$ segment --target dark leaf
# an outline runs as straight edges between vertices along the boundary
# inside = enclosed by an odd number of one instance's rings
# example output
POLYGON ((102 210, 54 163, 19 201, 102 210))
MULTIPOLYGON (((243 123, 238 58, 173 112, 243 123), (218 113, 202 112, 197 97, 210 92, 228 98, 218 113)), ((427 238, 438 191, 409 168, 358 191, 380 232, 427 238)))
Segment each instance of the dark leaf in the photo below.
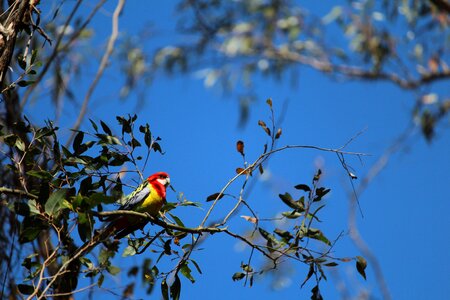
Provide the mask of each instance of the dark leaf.
POLYGON ((302 203, 297 201, 294 201, 292 197, 289 193, 286 192, 285 194, 279 194, 280 199, 287 205, 291 208, 292 208, 301 212, 304 211, 304 207, 302 203))
POLYGON ((320 293, 319 287, 317 284, 311 291, 312 293, 311 300, 323 300, 323 298, 321 294, 320 293))
POLYGON ((98 131, 98 127, 94 121, 90 119, 89 120, 92 126, 96 132, 98 131))
POLYGON ((170 295, 173 300, 179 300, 181 291, 181 282, 177 274, 173 283, 170 288, 170 295))
POLYGON ((310 263, 309 268, 309 269, 308 273, 306 277, 301 285, 302 288, 311 277, 314 273, 314 263, 310 263))
POLYGON ((168 287, 167 283, 165 279, 163 279, 161 283, 161 288, 162 296, 164 300, 169 300, 168 287))
POLYGON ((31 285, 22 284, 18 284, 17 287, 21 294, 28 295, 32 294, 34 291, 34 287, 31 285))
POLYGON ((308 185, 304 184, 299 184, 294 187, 297 189, 302 190, 306 192, 307 192, 311 191, 310 187, 308 185))
MULTIPOLYGON (((152 148, 155 152, 159 152, 162 153, 162 149, 160 145, 160 144, 155 142, 155 143, 152 144, 152 148)), ((147 142, 146 143, 147 145, 147 142)))
POLYGON ((84 136, 84 132, 80 131, 79 131, 75 137, 73 143, 73 149, 75 153, 79 153, 81 144, 82 144, 84 136))
POLYGON ((270 130, 267 126, 265 122, 261 120, 259 120, 258 123, 258 125, 262 127, 263 129, 267 134, 269 136, 271 135, 271 131, 270 130))
POLYGON ((322 172, 321 169, 318 169, 317 173, 315 174, 313 178, 313 182, 315 182, 319 180, 321 176, 322 172))
POLYGON ((264 173, 264 168, 263 170, 262 164, 259 164, 258 168, 261 175, 262 174, 264 173))
POLYGON ((21 243, 25 243, 33 241, 42 231, 48 228, 48 224, 45 222, 40 218, 36 216, 32 216, 30 217, 25 217, 22 222, 21 225, 20 229, 19 242, 21 243))
POLYGON ((330 192, 330 189, 327 189, 323 187, 319 187, 321 188, 317 188, 315 192, 316 193, 316 197, 312 200, 315 202, 320 201, 324 196, 330 192))
POLYGON ((248 174, 248 175, 252 176, 252 171, 251 169, 247 169, 247 170, 243 168, 239 168, 241 167, 237 168, 236 169, 236 173, 238 174, 245 175, 243 174, 248 174))
POLYGON ((241 272, 237 272, 233 274, 232 279, 233 281, 237 281, 243 279, 245 276, 245 274, 241 272))
POLYGON ((202 274, 202 272, 199 266, 195 260, 191 259, 192 264, 193 263, 199 274, 202 274))
POLYGON ((367 262, 364 257, 360 256, 356 256, 356 266, 357 270, 362 277, 366 280, 366 275, 365 270, 367 266, 367 262))
POLYGON ((282 133, 282 129, 280 127, 277 131, 276 136, 275 134, 275 139, 279 139, 282 133))
POLYGON ((91 239, 94 221, 91 216, 84 213, 79 213, 78 216, 78 231, 80 238, 83 242, 85 242, 91 239))
POLYGON ((101 273, 97 282, 98 287, 101 287, 103 283, 104 279, 104 275, 102 274, 101 273))
POLYGON ((239 152, 243 157, 244 155, 244 142, 240 140, 238 142, 237 140, 236 147, 237 152, 239 152))
POLYGON ((112 132, 108 126, 102 121, 100 121, 101 126, 104 132, 108 135, 112 136, 112 132))
POLYGON ((206 201, 208 201, 206 202, 217 200, 215 199, 220 200, 222 197, 223 199, 224 194, 222 193, 215 193, 207 197, 206 201))
POLYGON ((35 81, 31 80, 22 80, 17 83, 20 87, 25 87, 27 86, 35 83, 35 81))

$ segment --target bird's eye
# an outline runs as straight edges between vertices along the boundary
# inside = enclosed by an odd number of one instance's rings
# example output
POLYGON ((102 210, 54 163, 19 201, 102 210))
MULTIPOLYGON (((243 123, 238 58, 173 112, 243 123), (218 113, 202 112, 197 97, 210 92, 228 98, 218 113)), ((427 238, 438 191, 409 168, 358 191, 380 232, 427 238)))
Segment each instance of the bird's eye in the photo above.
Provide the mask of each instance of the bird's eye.
POLYGON ((165 179, 165 176, 164 175, 160 175, 160 179, 165 179))

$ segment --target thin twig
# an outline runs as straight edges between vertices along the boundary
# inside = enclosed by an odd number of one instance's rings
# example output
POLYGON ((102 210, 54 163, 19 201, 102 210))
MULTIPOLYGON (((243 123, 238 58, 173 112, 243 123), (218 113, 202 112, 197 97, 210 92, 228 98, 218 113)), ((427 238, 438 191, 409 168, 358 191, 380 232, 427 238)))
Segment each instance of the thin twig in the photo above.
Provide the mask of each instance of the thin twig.
POLYGON ((112 17, 112 32, 109 39, 106 51, 103 56, 95 77, 90 86, 82 104, 79 115, 73 127, 72 134, 68 140, 66 145, 70 145, 72 141, 75 136, 76 132, 80 127, 85 115, 87 111, 87 107, 90 99, 99 81, 103 74, 105 69, 108 65, 109 59, 114 49, 114 44, 118 37, 119 31, 119 24, 118 20, 125 3, 125 0, 119 0, 112 17))
POLYGON ((407 140, 411 137, 414 132, 415 127, 411 126, 397 139, 373 165, 366 176, 361 181, 356 191, 349 196, 350 202, 348 222, 350 237, 353 242, 372 267, 374 271, 376 280, 382 293, 383 299, 388 300, 392 299, 388 286, 386 282, 380 265, 376 257, 362 237, 358 229, 356 218, 356 197, 361 195, 368 186, 369 184, 387 165, 391 156, 401 148, 407 140))

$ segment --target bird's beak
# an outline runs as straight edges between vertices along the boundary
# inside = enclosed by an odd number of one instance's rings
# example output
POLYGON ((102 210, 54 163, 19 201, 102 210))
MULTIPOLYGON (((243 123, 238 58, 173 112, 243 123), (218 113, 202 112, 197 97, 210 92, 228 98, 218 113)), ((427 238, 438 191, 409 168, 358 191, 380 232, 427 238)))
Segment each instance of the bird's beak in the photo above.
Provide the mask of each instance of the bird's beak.
POLYGON ((165 183, 166 188, 168 186, 170 186, 170 179, 168 176, 166 179, 166 185, 165 183))

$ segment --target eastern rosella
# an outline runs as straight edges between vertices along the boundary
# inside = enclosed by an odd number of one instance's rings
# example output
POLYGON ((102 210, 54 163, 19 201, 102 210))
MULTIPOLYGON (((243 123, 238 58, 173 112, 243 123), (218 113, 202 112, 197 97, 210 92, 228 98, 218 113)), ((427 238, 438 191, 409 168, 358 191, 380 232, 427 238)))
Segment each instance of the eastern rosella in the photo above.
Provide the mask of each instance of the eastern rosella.
MULTIPOLYGON (((119 210, 130 210, 143 213, 148 213, 153 216, 157 216, 162 207, 166 202, 166 188, 170 183, 170 178, 168 174, 164 172, 159 172, 150 176, 135 190, 120 201, 123 203, 119 210)), ((114 234, 115 239, 120 239, 137 230, 144 227, 147 221, 135 216, 124 215, 122 216, 115 216, 107 219, 109 223, 99 234, 96 238, 103 239, 114 234)))

